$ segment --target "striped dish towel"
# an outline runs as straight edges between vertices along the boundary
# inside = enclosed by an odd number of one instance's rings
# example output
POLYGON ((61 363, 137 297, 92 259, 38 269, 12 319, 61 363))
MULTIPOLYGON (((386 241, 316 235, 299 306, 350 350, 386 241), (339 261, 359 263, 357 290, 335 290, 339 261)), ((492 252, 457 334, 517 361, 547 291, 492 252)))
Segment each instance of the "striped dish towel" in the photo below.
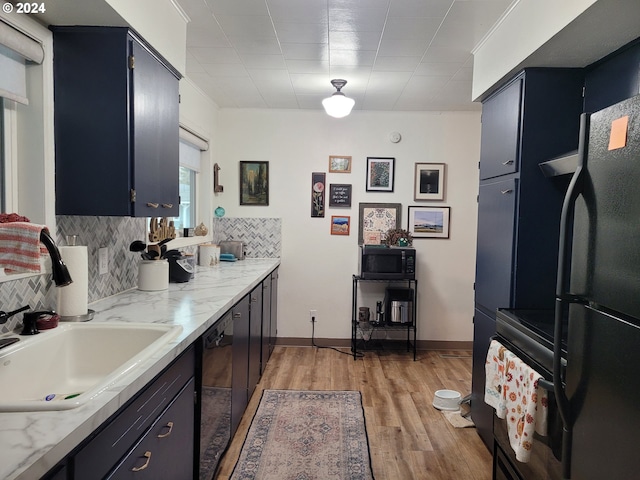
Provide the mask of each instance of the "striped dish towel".
POLYGON ((46 248, 40 244, 40 234, 43 229, 47 229, 47 226, 24 222, 11 222, 9 223, 0 223, 0 268, 4 268, 6 272, 41 272, 40 256, 47 253, 46 248))

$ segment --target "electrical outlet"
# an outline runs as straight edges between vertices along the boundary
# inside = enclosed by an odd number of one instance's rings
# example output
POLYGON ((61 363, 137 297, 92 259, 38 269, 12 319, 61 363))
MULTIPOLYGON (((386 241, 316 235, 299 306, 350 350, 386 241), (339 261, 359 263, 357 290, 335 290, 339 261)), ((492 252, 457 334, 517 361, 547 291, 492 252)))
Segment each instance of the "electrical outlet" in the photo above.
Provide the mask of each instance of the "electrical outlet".
POLYGON ((310 322, 317 322, 317 310, 313 309, 311 309, 309 313, 310 313, 310 322))
POLYGON ((101 247, 103 248, 99 248, 99 275, 102 275, 107 274, 109 270, 108 265, 108 247, 101 247))

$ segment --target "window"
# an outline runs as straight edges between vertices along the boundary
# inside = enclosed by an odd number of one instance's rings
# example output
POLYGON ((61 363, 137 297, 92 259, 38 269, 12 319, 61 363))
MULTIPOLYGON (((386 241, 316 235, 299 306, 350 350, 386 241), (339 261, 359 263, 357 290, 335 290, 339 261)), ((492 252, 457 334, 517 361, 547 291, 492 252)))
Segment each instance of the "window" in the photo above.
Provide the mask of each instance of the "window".
POLYGON ((195 227, 196 185, 196 176, 197 172, 187 167, 180 166, 179 181, 180 209, 179 217, 175 219, 175 225, 178 231, 182 232, 184 228, 191 228, 195 227))
POLYGON ((177 232, 182 232, 184 228, 194 228, 196 225, 196 212, 197 176, 200 170, 200 163, 201 149, 191 143, 181 139, 180 142, 179 159, 180 163, 179 182, 180 206, 180 215, 174 221, 177 232))

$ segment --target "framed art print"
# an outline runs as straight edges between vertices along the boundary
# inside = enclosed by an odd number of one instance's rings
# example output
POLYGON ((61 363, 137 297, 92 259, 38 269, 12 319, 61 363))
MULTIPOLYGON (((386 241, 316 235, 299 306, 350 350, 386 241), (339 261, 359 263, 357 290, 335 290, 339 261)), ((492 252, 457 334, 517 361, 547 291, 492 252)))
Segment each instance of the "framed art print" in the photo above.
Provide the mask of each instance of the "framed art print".
POLYGON ((449 238, 450 212, 450 207, 434 207, 408 206, 408 230, 412 235, 414 239, 419 238, 449 238))
POLYGON ((240 161, 240 205, 269 205, 269 161, 240 161))
POLYGON ((414 190, 414 199, 418 201, 423 200, 444 200, 445 163, 415 163, 414 190))
POLYGON ((350 235, 350 216, 331 216, 331 235, 350 235))
POLYGON ((352 157, 350 156, 329 156, 329 173, 350 173, 351 169, 352 157))
POLYGON ((366 172, 367 176, 366 181, 366 191, 370 191, 393 192, 394 188, 394 168, 395 158, 387 157, 367 157, 367 167, 366 172))
POLYGON ((325 192, 326 174, 323 172, 312 172, 311 205, 311 218, 323 218, 325 215, 325 192))
POLYGON ((390 229, 400 228, 401 204, 397 203, 359 203, 359 228, 358 243, 363 244, 365 238, 378 237, 383 236, 390 229))
POLYGON ((351 207, 352 185, 350 184, 330 184, 329 189, 329 207, 351 207))

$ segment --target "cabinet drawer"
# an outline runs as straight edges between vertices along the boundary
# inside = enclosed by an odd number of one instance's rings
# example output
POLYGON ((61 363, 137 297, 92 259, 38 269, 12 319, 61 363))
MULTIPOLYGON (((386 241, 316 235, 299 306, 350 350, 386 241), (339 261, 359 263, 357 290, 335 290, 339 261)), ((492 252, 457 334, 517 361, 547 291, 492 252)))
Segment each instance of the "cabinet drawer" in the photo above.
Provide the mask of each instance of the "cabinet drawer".
POLYGON ((103 478, 141 436, 176 396, 187 382, 193 377, 195 369, 195 355, 194 348, 192 347, 187 351, 156 379, 143 389, 141 394, 119 412, 112 421, 91 440, 81 449, 75 457, 75 478, 88 479, 103 478))
POLYGON ((159 480, 188 479, 193 477, 194 467, 194 379, 192 378, 181 393, 152 426, 140 441, 106 479, 110 480, 159 480))

